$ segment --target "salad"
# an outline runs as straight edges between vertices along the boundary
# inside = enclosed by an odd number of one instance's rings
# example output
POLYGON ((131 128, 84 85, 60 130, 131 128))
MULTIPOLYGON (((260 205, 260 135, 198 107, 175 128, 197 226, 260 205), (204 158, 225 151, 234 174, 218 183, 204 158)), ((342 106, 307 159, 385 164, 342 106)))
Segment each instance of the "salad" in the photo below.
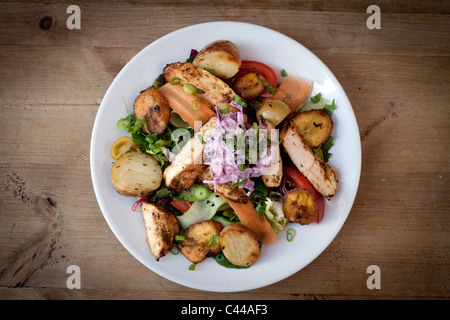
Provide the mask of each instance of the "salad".
POLYGON ((321 222, 324 216, 325 202, 337 192, 336 174, 328 163, 333 142, 332 132, 333 128, 332 112, 336 108, 334 100, 330 102, 319 94, 311 96, 313 82, 281 71, 280 80, 271 67, 258 61, 242 60, 238 48, 231 41, 219 40, 205 46, 200 52, 193 50, 186 61, 169 63, 149 87, 141 91, 127 117, 118 120, 117 127, 129 133, 118 140, 111 146, 111 155, 114 160, 111 170, 111 181, 114 188, 120 195, 138 198, 132 209, 142 211, 150 251, 158 261, 170 252, 182 254, 192 263, 192 267, 211 256, 220 264, 227 267, 248 268, 258 260, 262 246, 274 243, 280 230, 286 228, 289 242, 296 234, 288 225, 294 223, 305 225, 321 222))

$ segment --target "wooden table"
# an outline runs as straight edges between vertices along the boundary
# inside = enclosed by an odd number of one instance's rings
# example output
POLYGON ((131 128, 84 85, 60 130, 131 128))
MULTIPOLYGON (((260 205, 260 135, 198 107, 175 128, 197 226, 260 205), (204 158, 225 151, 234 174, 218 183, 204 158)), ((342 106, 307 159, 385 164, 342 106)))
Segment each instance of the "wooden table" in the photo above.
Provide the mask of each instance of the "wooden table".
POLYGON ((450 295, 450 128, 450 1, 374 1, 381 11, 381 29, 369 29, 366 23, 371 14, 366 13, 369 1, 245 1, 147 1, 142 3, 99 1, 75 1, 81 10, 81 29, 68 29, 65 22, 69 18, 67 2, 36 3, 24 0, 0 3, 0 86, 1 112, 0 217, 0 298, 5 299, 448 299, 450 295), (358 121, 362 144, 362 176, 354 206, 342 230, 325 251, 307 267, 283 281, 260 289, 237 293, 208 293, 184 287, 167 280, 149 270, 132 256, 113 235, 99 209, 91 183, 89 153, 92 128, 98 108, 109 85, 124 65, 147 44, 170 32, 192 24, 218 20, 242 21, 266 26, 289 36, 306 46, 328 65, 348 94, 358 121), (81 289, 68 289, 66 285, 69 265, 78 265, 81 271, 81 289), (369 289, 367 267, 377 264, 381 273, 381 289, 369 289))

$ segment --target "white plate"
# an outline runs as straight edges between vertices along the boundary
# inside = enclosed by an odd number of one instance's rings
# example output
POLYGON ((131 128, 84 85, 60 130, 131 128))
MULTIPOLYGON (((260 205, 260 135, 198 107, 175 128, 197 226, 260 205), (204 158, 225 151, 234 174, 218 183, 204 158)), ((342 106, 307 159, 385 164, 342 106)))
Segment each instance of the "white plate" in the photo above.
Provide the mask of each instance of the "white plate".
POLYGON ((91 172, 95 193, 102 212, 109 226, 117 238, 132 255, 151 270, 168 279, 182 285, 201 290, 222 292, 241 291, 259 288, 279 281, 299 271, 320 255, 333 240, 343 225, 350 211, 356 195, 361 171, 361 149, 359 132, 355 116, 350 103, 341 85, 325 64, 306 48, 290 38, 273 30, 250 24, 235 22, 212 22, 187 27, 171 33, 153 42, 136 55, 120 72, 110 86, 99 108, 93 128, 91 144, 91 172), (330 165, 338 172, 339 181, 337 193, 330 202, 326 201, 325 216, 321 223, 304 226, 290 224, 288 228, 296 228, 296 236, 292 242, 287 242, 285 230, 280 233, 275 243, 268 245, 263 245, 260 257, 254 265, 247 269, 229 269, 219 266, 212 257, 197 265, 195 271, 188 270, 190 263, 182 254, 174 255, 170 253, 157 262, 150 252, 147 242, 142 214, 131 210, 134 199, 118 195, 110 183, 110 170, 113 162, 109 152, 114 141, 127 133, 115 127, 117 120, 128 115, 123 101, 125 101, 130 111, 136 97, 142 89, 147 88, 160 73, 166 64, 177 61, 183 61, 189 56, 191 48, 199 50, 208 43, 220 39, 225 39, 234 42, 240 50, 243 59, 261 61, 273 67, 280 77, 280 70, 285 69, 288 73, 310 79, 314 81, 314 94, 321 92, 324 98, 336 99, 337 108, 333 114, 334 126, 333 133, 335 144, 331 151, 330 165))

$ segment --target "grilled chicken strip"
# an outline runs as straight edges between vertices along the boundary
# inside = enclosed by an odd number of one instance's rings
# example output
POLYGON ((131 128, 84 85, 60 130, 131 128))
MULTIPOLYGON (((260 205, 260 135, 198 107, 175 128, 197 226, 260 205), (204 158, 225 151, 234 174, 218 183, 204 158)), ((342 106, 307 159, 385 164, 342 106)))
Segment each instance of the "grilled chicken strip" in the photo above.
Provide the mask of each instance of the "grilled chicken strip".
POLYGON ((273 152, 270 167, 266 170, 265 174, 261 176, 263 182, 266 187, 278 187, 281 185, 283 174, 283 169, 282 160, 280 154, 280 148, 278 142, 278 140, 274 141, 274 137, 273 134, 275 129, 272 123, 268 120, 263 120, 263 125, 266 126, 268 137, 273 143, 267 147, 271 149, 271 152, 273 152))
MULTIPOLYGON (((230 183, 223 184, 219 184, 216 186, 216 190, 214 190, 214 184, 203 183, 210 191, 215 191, 224 197, 240 203, 246 203, 248 200, 245 190, 237 187, 230 187, 230 183)), ((208 167, 206 167, 203 171, 199 178, 199 181, 209 181, 213 180, 208 167)))
POLYGON ((168 64, 164 69, 164 74, 166 81, 170 81, 175 78, 180 79, 182 85, 189 83, 195 86, 196 88, 202 91, 195 93, 198 99, 211 107, 215 112, 215 106, 219 106, 228 105, 231 111, 236 111, 236 109, 228 104, 233 101, 236 94, 227 84, 220 79, 209 72, 201 68, 195 66, 191 63, 187 62, 174 62, 176 63, 168 64))
POLYGON ((194 135, 181 149, 176 155, 170 165, 164 170, 163 177, 165 184, 167 187, 176 191, 180 191, 189 188, 198 180, 200 175, 206 167, 203 163, 203 153, 204 145, 202 142, 209 138, 213 134, 217 124, 215 120, 217 117, 212 117, 209 121, 202 126, 194 135))
POLYGON ((337 181, 334 172, 331 167, 312 151, 300 135, 295 125, 292 121, 286 121, 283 126, 280 135, 282 144, 285 150, 289 155, 295 165, 304 176, 309 180, 316 190, 328 199, 335 195, 337 188, 337 181))
POLYGON ((172 248, 174 243, 175 235, 180 233, 180 227, 178 221, 173 213, 163 208, 151 203, 144 202, 142 205, 142 210, 146 229, 147 239, 150 249, 150 250, 157 260, 158 260, 169 252, 172 248))

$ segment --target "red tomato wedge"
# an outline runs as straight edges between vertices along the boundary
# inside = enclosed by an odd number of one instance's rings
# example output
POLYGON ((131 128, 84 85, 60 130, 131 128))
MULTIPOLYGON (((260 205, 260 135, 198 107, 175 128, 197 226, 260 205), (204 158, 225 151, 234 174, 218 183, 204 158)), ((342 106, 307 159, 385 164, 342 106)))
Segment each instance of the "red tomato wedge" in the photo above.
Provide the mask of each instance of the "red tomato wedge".
POLYGON ((320 223, 324 216, 324 199, 322 195, 318 192, 301 172, 296 168, 287 166, 283 168, 283 173, 286 180, 295 188, 301 188, 306 190, 310 192, 315 196, 317 204, 318 209, 318 213, 316 219, 316 223, 320 223))
MULTIPOLYGON (((263 63, 256 61, 247 60, 243 60, 239 71, 236 76, 237 77, 244 75, 250 72, 259 72, 266 80, 268 85, 276 89, 278 80, 277 76, 273 69, 267 65, 263 63)), ((266 89, 261 96, 264 97, 270 97, 273 95, 266 89)))
POLYGON ((172 200, 171 203, 172 206, 181 211, 184 212, 188 211, 190 207, 190 203, 187 201, 182 201, 172 200))

